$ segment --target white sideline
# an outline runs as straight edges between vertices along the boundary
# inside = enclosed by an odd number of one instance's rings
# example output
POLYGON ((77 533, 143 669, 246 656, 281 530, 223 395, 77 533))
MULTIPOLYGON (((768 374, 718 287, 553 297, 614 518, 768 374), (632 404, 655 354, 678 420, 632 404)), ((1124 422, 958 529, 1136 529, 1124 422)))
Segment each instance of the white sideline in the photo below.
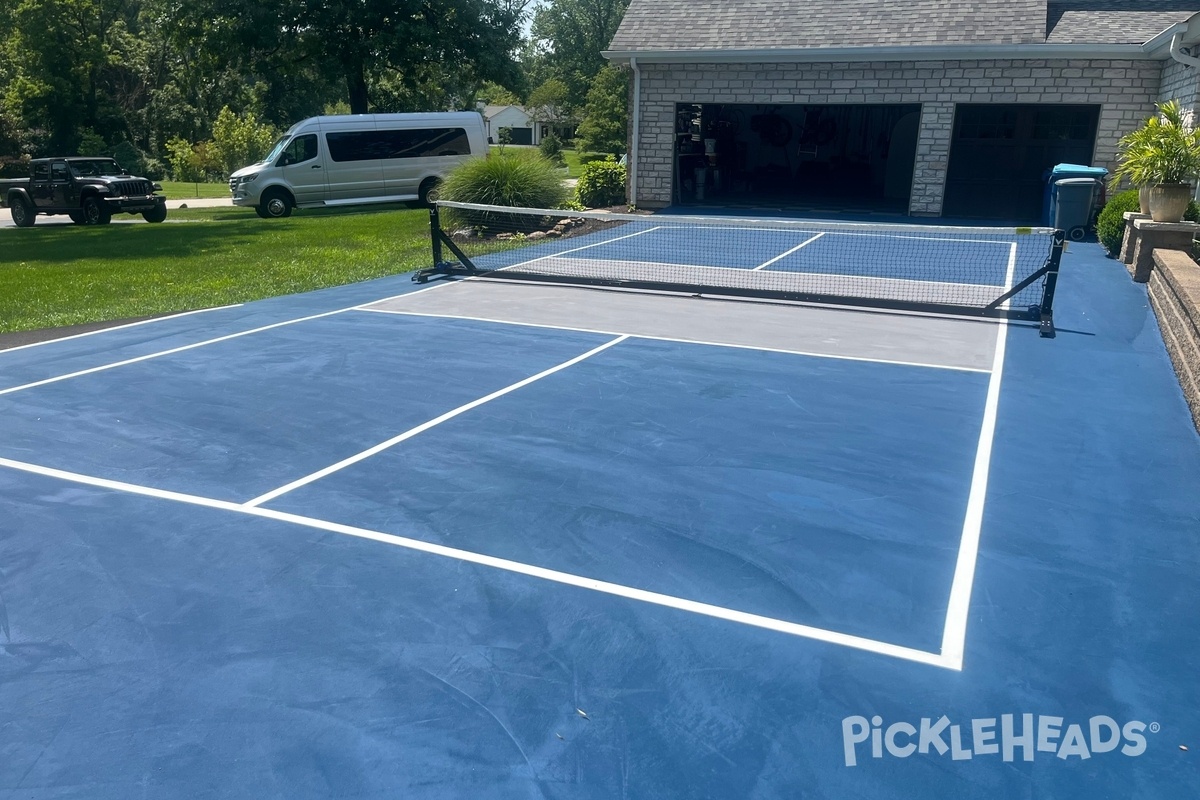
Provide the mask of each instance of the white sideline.
POLYGON ((440 284, 429 287, 335 310, 279 322, 198 342, 69 373, 0 390, 0 396, 107 370, 157 358, 289 325, 321 318, 356 310, 365 306, 398 298, 410 294, 415 294, 453 284, 440 284))
POLYGON ((30 343, 9 348, 0 349, 0 356, 9 353, 30 348, 121 330, 143 325, 171 320, 192 315, 240 307, 245 304, 239 303, 199 309, 118 325, 66 336, 30 343))
POLYGON ((79 474, 0 457, 0 466, 28 473, 120 492, 243 514, 378 542, 412 550, 650 604, 810 639, 937 667, 956 669, 942 655, 763 616, 518 562, 377 531, 259 507, 250 507, 236 503, 79 474))
MULTIPOLYGON (((973 585, 976 570, 998 407, 1004 362, 1008 327, 1007 320, 1001 320, 998 326, 992 366, 988 386, 968 501, 948 605, 940 654, 951 668, 961 671, 965 654, 965 643, 973 585)), ((1011 287, 1014 273, 1017 248, 1015 242, 1011 248, 1005 284, 1005 292, 1011 287)))

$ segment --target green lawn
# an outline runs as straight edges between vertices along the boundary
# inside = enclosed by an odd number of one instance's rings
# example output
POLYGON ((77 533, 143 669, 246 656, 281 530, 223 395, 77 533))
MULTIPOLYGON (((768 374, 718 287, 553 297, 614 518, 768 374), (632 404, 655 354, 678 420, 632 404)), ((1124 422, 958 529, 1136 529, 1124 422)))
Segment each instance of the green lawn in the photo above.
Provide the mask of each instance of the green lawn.
POLYGON ((0 260, 0 333, 120 319, 223 305, 361 281, 431 265, 427 210, 390 208, 300 212, 285 220, 261 220, 250 209, 220 208, 172 211, 166 224, 113 224, 105 226, 39 225, 29 229, 0 229, 4 255, 0 260))
POLYGON ((208 198, 227 198, 232 197, 227 183, 189 183, 170 181, 160 181, 165 196, 169 199, 208 198))

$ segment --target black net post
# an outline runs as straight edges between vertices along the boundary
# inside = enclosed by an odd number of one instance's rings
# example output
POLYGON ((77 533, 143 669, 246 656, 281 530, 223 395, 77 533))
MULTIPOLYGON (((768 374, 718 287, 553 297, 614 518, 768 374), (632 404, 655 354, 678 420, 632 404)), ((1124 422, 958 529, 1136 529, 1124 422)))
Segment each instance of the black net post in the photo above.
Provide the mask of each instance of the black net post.
POLYGON ((432 266, 436 269, 442 262, 442 245, 440 219, 437 205, 435 203, 430 206, 429 212, 430 218, 430 227, 432 243, 432 253, 433 259, 432 266))
POLYGON ((1047 338, 1053 338, 1055 334, 1053 319, 1053 302, 1060 268, 1061 258, 1065 245, 1065 233, 1061 230, 1055 230, 1053 237, 1053 241, 1050 254, 1047 263, 1047 270, 1040 308, 1040 336, 1047 338))

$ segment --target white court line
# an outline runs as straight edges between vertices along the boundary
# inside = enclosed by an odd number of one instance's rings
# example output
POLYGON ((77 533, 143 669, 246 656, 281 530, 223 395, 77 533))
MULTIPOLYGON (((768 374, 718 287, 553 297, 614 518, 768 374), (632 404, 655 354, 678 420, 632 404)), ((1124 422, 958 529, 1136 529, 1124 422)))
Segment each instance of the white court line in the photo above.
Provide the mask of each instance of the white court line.
MULTIPOLYGON (((1008 328, 1007 320, 1000 320, 998 326, 992 368, 988 386, 967 508, 949 600, 941 649, 942 654, 951 668, 961 670, 965 652, 965 641, 973 584, 975 576, 990 467, 990 462, 996 423, 1008 328)), ((1011 284, 1012 268, 1010 263, 1008 283, 1011 284)))
MULTIPOLYGON (((617 336, 626 336, 630 338, 767 352, 818 358, 946 370, 987 374, 990 370, 981 368, 846 355, 731 343, 604 330, 570 326, 564 326, 475 316, 362 307, 355 310, 360 312, 462 320, 555 330, 617 336)), ((975 318, 965 318, 970 322, 992 322, 975 318)))
POLYGON ((583 361, 629 338, 622 335, 606 343, 576 357, 480 398, 465 404, 350 457, 247 501, 243 505, 247 507, 254 507, 348 467, 466 412, 583 361))
POLYGON ((364 303, 331 311, 283 321, 174 348, 102 365, 21 385, 0 390, 0 396, 120 367, 190 350, 289 325, 321 318, 356 310, 367 305, 392 300, 410 294, 415 294, 453 284, 441 284, 364 303))
MULTIPOLYGON (((989 244, 1008 245, 1008 241, 969 239, 948 237, 911 235, 900 233, 828 230, 827 230, 820 232, 829 235, 853 236, 902 239, 952 243, 989 244)), ((689 225, 682 224, 659 226, 664 230, 671 232, 685 232, 698 229, 711 230, 749 231, 797 234, 809 233, 819 228, 817 224, 808 229, 780 227, 751 227, 716 225, 689 225)), ((1017 235, 1006 230, 996 236, 1017 235)))
POLYGON ((822 237, 826 234, 823 232, 815 235, 800 244, 781 254, 753 268, 751 271, 761 270, 770 265, 777 262, 822 237))
POLYGON ((236 503, 79 474, 0 457, 0 466, 20 471, 115 491, 243 514, 378 542, 459 561, 483 566, 636 601, 865 651, 881 655, 943 668, 956 669, 941 655, 889 643, 841 633, 595 579, 372 530, 259 507, 250 507, 236 503))
POLYGON ((157 322, 162 322, 192 315, 240 307, 243 303, 239 303, 207 308, 183 312, 95 330, 17 346, 0 350, 0 355, 35 347, 116 331, 157 322))

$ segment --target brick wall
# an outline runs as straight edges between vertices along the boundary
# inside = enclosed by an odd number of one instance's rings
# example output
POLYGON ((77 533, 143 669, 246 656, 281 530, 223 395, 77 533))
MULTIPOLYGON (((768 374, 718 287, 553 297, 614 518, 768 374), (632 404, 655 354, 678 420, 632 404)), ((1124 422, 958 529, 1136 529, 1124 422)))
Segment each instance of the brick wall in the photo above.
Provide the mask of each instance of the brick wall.
POLYGON ((1185 111, 1190 112, 1194 115, 1200 102, 1198 95, 1198 69, 1172 60, 1166 63, 1163 70, 1160 91, 1158 99, 1161 103, 1173 99, 1179 100, 1185 111))
POLYGON ((808 103, 922 103, 921 123, 909 211, 919 215, 940 215, 948 163, 955 103, 1086 103, 1102 105, 1093 163, 1114 167, 1116 141, 1152 113, 1159 93, 1164 63, 1155 61, 1095 60, 988 60, 984 61, 743 64, 642 64, 641 130, 637 132, 639 149, 636 204, 649 208, 664 207, 672 200, 675 103, 803 104, 808 103))

